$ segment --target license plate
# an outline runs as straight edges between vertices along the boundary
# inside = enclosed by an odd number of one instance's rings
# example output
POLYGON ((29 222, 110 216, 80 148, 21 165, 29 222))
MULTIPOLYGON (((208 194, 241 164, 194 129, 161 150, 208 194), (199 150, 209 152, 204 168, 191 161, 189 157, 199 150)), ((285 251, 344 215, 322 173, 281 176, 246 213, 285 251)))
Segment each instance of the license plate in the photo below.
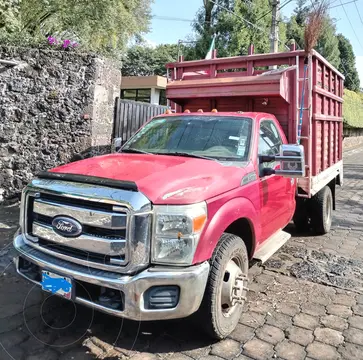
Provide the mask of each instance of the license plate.
POLYGON ((42 272, 42 280, 41 284, 43 290, 57 295, 65 298, 70 300, 72 297, 72 281, 70 278, 63 276, 44 270, 42 272))

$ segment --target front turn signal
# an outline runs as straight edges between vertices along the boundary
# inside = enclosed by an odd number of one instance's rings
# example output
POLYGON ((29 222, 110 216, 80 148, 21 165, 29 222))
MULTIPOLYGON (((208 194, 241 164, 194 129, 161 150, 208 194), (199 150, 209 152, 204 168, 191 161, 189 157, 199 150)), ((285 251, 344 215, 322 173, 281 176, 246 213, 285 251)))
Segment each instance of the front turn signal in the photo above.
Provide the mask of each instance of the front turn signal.
POLYGON ((198 233, 202 231, 204 226, 207 219, 207 215, 205 214, 204 214, 197 217, 193 218, 193 233, 198 233))

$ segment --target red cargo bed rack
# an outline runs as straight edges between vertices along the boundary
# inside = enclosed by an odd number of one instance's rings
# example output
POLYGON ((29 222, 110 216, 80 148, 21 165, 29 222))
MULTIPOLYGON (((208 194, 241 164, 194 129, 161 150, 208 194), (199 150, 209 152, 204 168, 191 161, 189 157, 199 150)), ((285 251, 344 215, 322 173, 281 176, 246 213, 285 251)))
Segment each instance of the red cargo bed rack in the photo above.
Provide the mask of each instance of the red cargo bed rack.
POLYGON ((315 194, 332 180, 337 179, 337 184, 342 184, 343 178, 342 151, 342 138, 343 122, 342 113, 344 76, 316 51, 309 56, 307 82, 303 77, 305 52, 292 49, 288 52, 264 54, 253 54, 253 47, 250 47, 249 55, 226 58, 214 58, 207 60, 185 61, 180 57, 178 62, 167 64, 167 72, 168 82, 166 94, 177 112, 183 112, 186 108, 193 112, 199 109, 210 111, 215 108, 220 112, 249 111, 271 113, 278 119, 290 143, 297 143, 297 129, 302 89, 305 85, 305 95, 302 132, 300 140, 305 149, 306 165, 306 177, 299 180, 299 196, 310 197, 315 194))

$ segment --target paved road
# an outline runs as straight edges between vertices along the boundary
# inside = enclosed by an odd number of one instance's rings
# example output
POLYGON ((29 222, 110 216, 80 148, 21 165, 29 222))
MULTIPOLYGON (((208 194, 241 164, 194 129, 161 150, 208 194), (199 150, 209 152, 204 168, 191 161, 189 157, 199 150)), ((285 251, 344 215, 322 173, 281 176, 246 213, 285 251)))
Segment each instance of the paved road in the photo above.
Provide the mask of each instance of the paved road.
POLYGON ((363 149, 345 155, 345 187, 339 191, 334 227, 329 235, 321 237, 304 236, 293 234, 293 239, 262 267, 253 266, 250 271, 251 283, 246 309, 237 328, 228 339, 213 343, 205 337, 187 320, 140 324, 109 317, 55 298, 44 298, 40 291, 16 276, 12 266, 8 266, 12 255, 11 238, 18 221, 18 209, 16 205, 0 209, 0 325, 0 360, 51 360, 120 359, 144 360, 159 359, 177 360, 266 359, 284 359, 288 360, 311 359, 327 360, 332 359, 363 359, 363 149))

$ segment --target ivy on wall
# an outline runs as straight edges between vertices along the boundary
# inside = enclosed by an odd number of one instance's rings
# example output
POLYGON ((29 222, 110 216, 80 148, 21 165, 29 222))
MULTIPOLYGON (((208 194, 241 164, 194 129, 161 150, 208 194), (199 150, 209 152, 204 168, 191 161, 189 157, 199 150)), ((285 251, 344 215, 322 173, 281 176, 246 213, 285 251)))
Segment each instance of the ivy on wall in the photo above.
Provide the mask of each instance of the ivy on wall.
POLYGON ((363 128, 363 93, 359 93, 355 92, 345 89, 344 92, 344 96, 343 113, 344 123, 350 127, 363 128))

